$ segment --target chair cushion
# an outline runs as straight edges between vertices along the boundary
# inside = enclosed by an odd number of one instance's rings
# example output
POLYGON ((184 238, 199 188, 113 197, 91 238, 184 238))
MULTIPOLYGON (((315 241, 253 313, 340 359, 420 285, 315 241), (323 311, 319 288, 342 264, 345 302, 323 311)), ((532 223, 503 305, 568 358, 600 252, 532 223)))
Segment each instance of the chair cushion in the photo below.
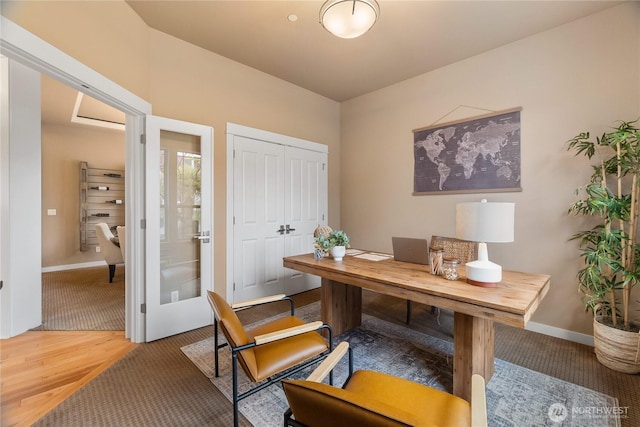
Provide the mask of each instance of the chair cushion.
POLYGON ((414 382, 379 372, 364 370, 360 370, 353 375, 345 388, 364 397, 385 402, 390 405, 416 415, 420 420, 420 425, 455 427, 459 426, 469 426, 471 422, 471 411, 470 404, 463 399, 446 392, 414 382))
MULTIPOLYGON (((320 354, 328 349, 328 345, 318 332, 314 331, 259 346, 254 349, 255 366, 252 366, 249 360, 245 360, 245 364, 250 371, 254 381, 261 381, 273 375, 295 366, 320 354)), ((252 341, 255 336, 304 324, 304 321, 294 316, 286 316, 258 326, 246 332, 252 341)))
POLYGON ((446 427, 463 426, 468 427, 471 422, 470 405, 465 400, 447 393, 420 384, 382 373, 362 370, 356 371, 344 389, 308 381, 292 380, 283 381, 283 386, 296 420, 311 427, 337 425, 335 420, 340 420, 340 425, 395 426, 441 426, 446 427))

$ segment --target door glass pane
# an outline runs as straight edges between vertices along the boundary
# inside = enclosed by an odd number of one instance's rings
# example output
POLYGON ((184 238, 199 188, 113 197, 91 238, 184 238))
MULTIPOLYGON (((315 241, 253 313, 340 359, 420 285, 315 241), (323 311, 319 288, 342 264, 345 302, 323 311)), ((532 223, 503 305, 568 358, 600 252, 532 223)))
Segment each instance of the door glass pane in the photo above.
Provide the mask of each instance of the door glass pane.
POLYGON ((167 190, 165 177, 166 175, 165 170, 165 166, 166 150, 161 149, 160 152, 160 211, 160 241, 162 242, 166 240, 165 209, 165 202, 167 190))
POLYGON ((160 140, 161 150, 160 163, 160 252, 160 304, 167 304, 201 296, 200 265, 200 240, 196 238, 200 233, 201 173, 200 137, 168 131, 161 131, 160 140))

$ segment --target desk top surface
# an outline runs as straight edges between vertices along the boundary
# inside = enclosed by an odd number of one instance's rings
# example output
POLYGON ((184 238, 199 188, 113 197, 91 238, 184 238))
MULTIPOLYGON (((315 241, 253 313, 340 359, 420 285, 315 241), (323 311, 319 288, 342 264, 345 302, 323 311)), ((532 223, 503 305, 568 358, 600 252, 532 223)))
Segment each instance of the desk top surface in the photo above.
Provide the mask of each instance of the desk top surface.
POLYGON ((466 283, 465 270, 464 266, 460 267, 460 279, 452 281, 430 274, 430 266, 396 261, 392 257, 378 261, 352 256, 345 256, 342 261, 337 262, 330 258, 315 259, 312 253, 283 258, 283 263, 285 267, 320 276, 327 279, 372 290, 378 292, 422 302, 519 327, 524 327, 548 291, 550 284, 550 275, 527 273, 503 270, 503 280, 494 288, 483 288, 466 283))

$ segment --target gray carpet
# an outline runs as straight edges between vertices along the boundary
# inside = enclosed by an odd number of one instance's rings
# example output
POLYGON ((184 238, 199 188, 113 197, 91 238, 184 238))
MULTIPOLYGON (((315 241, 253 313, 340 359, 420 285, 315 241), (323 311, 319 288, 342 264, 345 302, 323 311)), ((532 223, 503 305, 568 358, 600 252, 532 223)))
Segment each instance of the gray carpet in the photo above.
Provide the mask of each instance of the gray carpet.
MULTIPOLYGON (((619 407, 617 399, 589 389, 500 360, 496 358, 496 372, 487 385, 487 402, 490 426, 543 426, 547 425, 580 426, 620 426, 619 418, 608 413, 619 407)), ((448 391, 452 390, 452 343, 394 324, 363 314, 363 323, 361 327, 340 336, 337 341, 348 340, 354 351, 354 369, 370 369, 385 372, 448 391)), ((241 402, 241 413, 255 426, 276 426, 282 423, 282 415, 288 406, 280 387, 272 386, 241 402)), ((208 339, 183 347, 182 350, 229 400, 231 386, 229 349, 222 349, 220 362, 221 377, 215 378, 213 374, 213 338, 208 339)), ((296 311, 299 316, 308 319, 318 319, 319 303, 314 303, 296 311)), ((336 369, 336 383, 341 384, 347 376, 346 360, 336 369)), ((242 373, 240 391, 251 385, 242 373)), ((299 377, 308 375, 308 371, 299 377)))
POLYGON ((43 273, 43 305, 42 309, 43 321, 42 325, 34 330, 49 331, 84 330, 89 331, 96 330, 125 330, 125 299, 124 266, 117 266, 113 283, 109 283, 108 266, 100 267, 43 273))

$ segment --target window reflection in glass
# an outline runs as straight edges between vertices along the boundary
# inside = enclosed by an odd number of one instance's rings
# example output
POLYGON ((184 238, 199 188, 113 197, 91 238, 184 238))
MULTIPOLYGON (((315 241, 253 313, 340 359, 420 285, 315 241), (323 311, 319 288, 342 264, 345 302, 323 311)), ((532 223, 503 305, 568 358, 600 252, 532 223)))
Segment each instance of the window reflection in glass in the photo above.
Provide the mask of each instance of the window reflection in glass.
POLYGON ((201 296, 200 267, 200 241, 194 237, 200 233, 201 207, 201 170, 200 137, 167 131, 161 131, 160 176, 160 213, 161 261, 160 270, 161 304, 167 304, 201 296))

